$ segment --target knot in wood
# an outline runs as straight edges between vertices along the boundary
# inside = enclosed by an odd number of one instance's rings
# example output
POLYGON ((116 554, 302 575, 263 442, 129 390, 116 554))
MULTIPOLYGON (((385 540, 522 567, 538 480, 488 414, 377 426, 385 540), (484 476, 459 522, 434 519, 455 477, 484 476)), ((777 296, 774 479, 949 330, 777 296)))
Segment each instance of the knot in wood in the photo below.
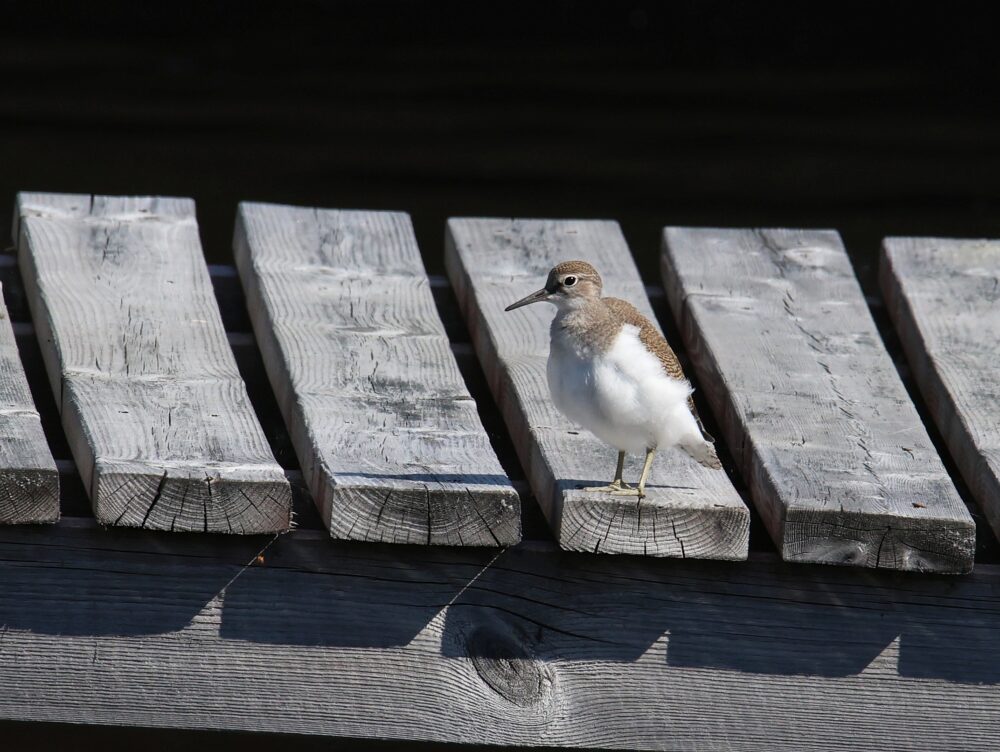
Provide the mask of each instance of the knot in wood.
POLYGON ((506 700, 520 707, 528 707, 542 702, 550 692, 552 681, 551 670, 532 655, 524 643, 508 633, 491 626, 480 626, 475 629, 465 641, 468 653, 478 674, 487 685, 506 700))

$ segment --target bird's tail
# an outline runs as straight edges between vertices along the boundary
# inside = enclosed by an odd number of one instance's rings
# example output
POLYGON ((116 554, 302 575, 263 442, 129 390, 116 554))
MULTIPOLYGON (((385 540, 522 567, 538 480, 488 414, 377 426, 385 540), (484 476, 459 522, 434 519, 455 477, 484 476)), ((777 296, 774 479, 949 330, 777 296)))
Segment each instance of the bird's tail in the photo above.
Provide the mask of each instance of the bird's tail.
POLYGON ((722 466, 715 449, 714 443, 698 437, 680 444, 681 448, 694 459, 704 466, 713 469, 720 469, 722 466))

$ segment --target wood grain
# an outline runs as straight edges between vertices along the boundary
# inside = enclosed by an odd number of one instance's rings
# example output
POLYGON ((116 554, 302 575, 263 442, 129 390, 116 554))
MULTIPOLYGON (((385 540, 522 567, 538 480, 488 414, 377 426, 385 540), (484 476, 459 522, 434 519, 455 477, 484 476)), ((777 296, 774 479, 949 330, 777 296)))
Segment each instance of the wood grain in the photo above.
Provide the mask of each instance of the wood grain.
MULTIPOLYGON (((546 376, 551 310, 540 304, 504 314, 504 306, 543 286, 548 269, 563 260, 580 259, 592 262, 603 276, 606 294, 627 299, 655 322, 640 279, 618 226, 615 222, 481 219, 450 219, 446 235, 446 265, 486 376, 515 444, 533 490, 560 544, 566 549, 697 558, 742 559, 747 556, 749 513, 723 471, 706 469, 678 450, 658 453, 645 500, 584 491, 582 487, 607 484, 614 474, 616 451, 562 417, 551 402, 546 376)), ((635 479, 639 471, 634 458, 625 471, 635 479)))
POLYGON ((981 240, 954 240, 933 238, 885 238, 879 277, 889 312, 922 395, 956 465, 996 534, 1000 536, 1000 242, 981 240))
POLYGON ((99 522, 164 530, 251 533, 288 528, 292 495, 254 414, 228 344, 201 251, 193 203, 188 199, 114 197, 21 193, 15 209, 19 261, 43 357, 69 443, 99 522))
POLYGON ((0 718, 128 727, 262 731, 353 739, 517 746, 755 752, 785 748, 811 752, 854 752, 858 749, 993 751, 1000 728, 1000 571, 993 565, 963 579, 901 577, 898 573, 792 566, 768 557, 737 564, 588 556, 523 544, 506 552, 332 543, 324 531, 294 531, 262 551, 268 537, 182 536, 66 525, 45 528, 15 527, 0 529, 0 676, 0 718))
POLYGON ((671 306, 714 412, 749 485, 756 506, 782 554, 788 560, 950 573, 971 571, 975 544, 975 526, 937 455, 881 341, 838 235, 830 231, 667 228, 664 235, 663 276, 671 306))
POLYGON ((3 299, 3 288, 0 286, 0 524, 55 522, 59 517, 59 475, 42 429, 40 416, 35 406, 21 362, 12 327, 3 299))
POLYGON ((330 210, 241 203, 234 241, 235 254, 257 340, 297 455, 320 512, 333 537, 387 542, 505 547, 520 540, 520 500, 494 453, 455 360, 433 299, 408 215, 398 213, 330 210))

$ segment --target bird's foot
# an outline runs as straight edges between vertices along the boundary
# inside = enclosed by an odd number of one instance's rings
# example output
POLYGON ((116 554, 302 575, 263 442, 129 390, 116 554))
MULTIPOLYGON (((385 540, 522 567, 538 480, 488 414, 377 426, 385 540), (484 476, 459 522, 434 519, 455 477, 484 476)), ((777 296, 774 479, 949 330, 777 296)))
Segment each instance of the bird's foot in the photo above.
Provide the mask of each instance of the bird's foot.
POLYGON ((612 490, 608 493, 612 495, 623 496, 629 496, 643 498, 646 496, 644 490, 636 487, 624 487, 612 490))
POLYGON ((585 487, 579 490, 590 492, 602 492, 614 495, 637 495, 638 489, 633 487, 622 481, 617 480, 605 486, 585 487))

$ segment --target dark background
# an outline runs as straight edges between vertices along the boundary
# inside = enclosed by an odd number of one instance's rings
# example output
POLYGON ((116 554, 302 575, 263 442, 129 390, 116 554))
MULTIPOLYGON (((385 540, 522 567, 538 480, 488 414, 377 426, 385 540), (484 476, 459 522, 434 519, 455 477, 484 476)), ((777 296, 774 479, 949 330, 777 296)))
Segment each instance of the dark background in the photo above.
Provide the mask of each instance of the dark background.
POLYGON ((0 221, 8 221, 16 190, 186 195, 196 198, 206 254, 213 261, 228 261, 235 205, 241 198, 344 208, 389 208, 411 212, 429 271, 440 272, 444 218, 453 214, 614 218, 620 221, 647 281, 656 281, 659 228, 666 224, 832 227, 842 231, 867 291, 873 293, 879 240, 888 233, 1000 237, 1000 141, 993 25, 975 4, 941 3, 925 13, 909 2, 776 3, 690 2, 319 2, 4 2, 0 1, 0 221))

